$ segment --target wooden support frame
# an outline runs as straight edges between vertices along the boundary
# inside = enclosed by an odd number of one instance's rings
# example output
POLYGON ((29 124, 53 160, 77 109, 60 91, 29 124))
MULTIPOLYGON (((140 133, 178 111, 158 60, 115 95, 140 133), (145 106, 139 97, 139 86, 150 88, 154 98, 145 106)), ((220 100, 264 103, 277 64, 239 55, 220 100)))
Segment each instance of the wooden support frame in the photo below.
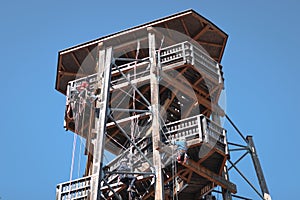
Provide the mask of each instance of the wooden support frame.
POLYGON ((153 164, 155 168, 155 178, 156 176, 155 185, 155 200, 162 200, 164 195, 164 185, 162 167, 160 153, 157 149, 158 144, 161 140, 160 135, 160 129, 159 106, 159 86, 158 77, 159 69, 156 62, 155 38, 155 34, 150 30, 152 29, 148 29, 149 33, 148 32, 149 42, 149 46, 150 68, 150 82, 151 90, 152 120, 152 132, 153 154, 153 164))
POLYGON ((93 157, 92 174, 96 174, 96 178, 92 180, 91 189, 91 200, 100 200, 101 196, 100 184, 102 175, 103 156, 104 152, 105 136, 107 116, 108 105, 109 99, 109 93, 111 73, 112 51, 112 47, 102 49, 102 44, 99 44, 98 76, 98 80, 103 80, 103 85, 100 81, 98 85, 102 85, 101 92, 98 99, 100 99, 96 103, 96 109, 99 109, 99 117, 96 116, 95 126, 96 132, 96 137, 94 141, 92 141, 94 145, 93 157))
MULTIPOLYGON (((179 114, 180 113, 185 118, 191 110, 199 104, 200 104, 207 108, 206 114, 209 116, 216 106, 218 110, 217 102, 211 102, 209 96, 212 93, 217 94, 219 88, 215 87, 210 87, 212 92, 208 94, 205 86, 202 88, 206 77, 197 80, 196 76, 191 76, 189 80, 192 90, 196 91, 196 99, 187 109, 184 113, 178 111, 177 99, 174 101, 176 94, 181 94, 189 100, 192 99, 184 91, 187 86, 181 83, 183 87, 178 88, 172 76, 172 81, 167 82, 166 87, 159 91, 159 84, 158 79, 160 71, 159 70, 156 63, 155 36, 157 41, 162 38, 158 31, 153 33, 148 27, 161 27, 170 28, 175 30, 179 29, 182 33, 194 38, 199 43, 201 43, 211 47, 217 47, 212 49, 219 49, 223 52, 227 37, 227 35, 220 30, 213 24, 192 10, 189 10, 167 18, 158 20, 135 28, 95 40, 85 44, 68 49, 64 51, 60 52, 56 88, 61 92, 65 94, 64 88, 63 84, 77 76, 83 77, 86 76, 79 65, 82 61, 82 55, 90 56, 89 60, 95 61, 92 65, 98 67, 94 64, 99 60, 92 50, 99 42, 103 42, 106 44, 115 44, 111 40, 116 40, 116 48, 119 43, 118 52, 115 52, 116 55, 122 54, 129 40, 122 38, 127 35, 134 40, 140 33, 149 31, 147 36, 143 39, 144 43, 148 38, 149 46, 149 51, 151 62, 151 74, 148 76, 138 80, 134 83, 145 83, 149 84, 149 80, 151 80, 151 86, 146 87, 145 91, 150 90, 151 94, 151 109, 150 111, 153 116, 152 120, 154 122, 148 132, 152 132, 152 136, 154 140, 153 147, 157 146, 157 144, 161 139, 158 133, 161 131, 160 122, 161 116, 159 116, 159 102, 159 94, 168 87, 172 87, 174 90, 171 99, 165 102, 166 110, 168 112, 172 112, 170 107, 176 107, 174 112, 176 116, 168 118, 175 121, 179 114), (206 40, 205 37, 216 33, 226 38, 225 39, 223 45, 211 42, 206 40), (62 62, 64 56, 69 53, 64 59, 71 59, 73 64, 69 66, 66 61, 64 64, 68 65, 65 69, 62 62), (79 68, 79 73, 73 73, 77 68, 79 68), (178 25, 178 29, 174 25, 174 24, 178 25), (192 84, 196 82, 201 84, 192 84), (198 30, 198 32, 193 31, 191 30, 198 30), (173 19, 175 23, 172 23, 173 19), (151 41, 150 37, 153 37, 151 41)), ((186 77, 191 70, 185 73, 185 71, 193 66, 181 61, 181 63, 171 63, 168 69, 173 69, 178 70, 179 74, 186 77), (185 67, 182 71, 180 67, 185 67)), ((166 182, 161 173, 161 166, 158 166, 156 172, 156 186, 160 185, 162 192, 159 192, 162 196, 155 195, 155 199, 163 199, 163 184, 166 182)), ((188 182, 193 182, 193 178, 196 172, 191 169, 193 168, 186 168, 180 171, 176 176, 181 176, 188 182)), ((112 137, 116 136, 117 139, 119 139, 118 131, 110 124, 105 122, 105 126, 102 127, 101 132, 107 128, 111 128, 112 137)), ((91 160, 90 154, 89 156, 87 167, 90 169, 86 172, 94 174, 96 162, 91 160)), ((159 152, 154 149, 153 157, 156 161, 153 162, 160 164, 160 159, 159 152)), ((123 125, 128 123, 125 115, 120 114, 117 123, 125 123, 123 125)), ((169 41, 172 40, 172 33, 166 35, 164 44, 168 44, 169 41)), ((124 53, 124 57, 135 57, 136 51, 132 50, 128 54, 124 53)), ((215 86, 216 82, 214 82, 208 77, 208 82, 215 86)), ((130 87, 129 83, 118 86, 121 87, 130 87)), ((214 57, 219 57, 219 62, 222 56, 218 53, 214 57)), ((183 98, 180 99, 180 103, 187 102, 183 98)), ((119 76, 113 72, 110 76, 119 76)), ((141 52, 146 54, 148 54, 146 50, 141 52)), ((144 119, 150 115, 143 115, 144 119)), ((99 133, 97 126, 93 131, 95 130, 99 133)), ((101 140, 104 140, 105 136, 104 134, 101 140)), ((123 142, 123 138, 121 137, 120 141, 123 142)), ((114 90, 112 86, 110 92, 114 90)), ((118 95, 122 95, 121 91, 118 95)), ((91 129, 87 126, 86 124, 87 129, 91 129)), ((101 149, 104 149, 103 144, 101 149)), ((106 96, 109 98, 110 94, 106 96)), ((92 134, 95 135, 94 131, 92 134)))
POLYGON ((237 192, 236 185, 226 180, 226 179, 219 175, 214 173, 202 166, 197 164, 195 161, 191 160, 190 160, 185 164, 182 163, 183 167, 184 166, 201 176, 220 186, 229 190, 230 192, 235 194, 237 192))

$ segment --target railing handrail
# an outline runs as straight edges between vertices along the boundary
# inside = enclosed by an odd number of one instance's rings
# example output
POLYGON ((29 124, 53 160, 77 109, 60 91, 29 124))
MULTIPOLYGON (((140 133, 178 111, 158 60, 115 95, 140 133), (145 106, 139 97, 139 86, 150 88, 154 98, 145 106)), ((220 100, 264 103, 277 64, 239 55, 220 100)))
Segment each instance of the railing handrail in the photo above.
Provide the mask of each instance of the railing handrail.
POLYGON ((182 119, 177 121, 171 122, 167 124, 166 125, 166 126, 170 125, 184 121, 188 121, 190 119, 197 118, 197 116, 205 116, 202 114, 198 115, 197 115, 182 119))
MULTIPOLYGON (((160 50, 160 53, 169 49, 171 49, 175 47, 184 47, 179 50, 171 53, 182 52, 181 56, 176 59, 181 58, 185 59, 186 60, 187 55, 185 51, 190 50, 191 50, 191 46, 194 50, 192 50, 192 54, 199 55, 196 51, 195 53, 195 50, 201 53, 202 56, 210 62, 214 64, 213 66, 216 70, 220 70, 218 66, 220 66, 220 64, 212 58, 205 52, 193 44, 187 41, 186 41, 165 47, 161 49, 160 50), (188 47, 186 49, 185 47, 187 43, 188 47)), ((138 67, 142 65, 149 64, 149 57, 144 57, 146 58, 143 58, 138 61, 133 61, 119 66, 117 67, 121 70, 125 68, 131 69, 132 67, 136 66, 138 67)), ((94 76, 97 76, 97 73, 93 73, 95 74, 88 75, 84 77, 70 81, 69 83, 71 83, 83 81, 88 79, 94 76)), ((112 74, 117 73, 118 71, 113 65, 112 68, 112 74)), ((169 53, 168 55, 160 55, 160 58, 164 57, 168 57, 169 53)), ((216 73, 213 71, 208 66, 207 70, 208 68, 212 73, 216 73)), ((202 60, 206 63, 208 61, 202 60)), ((221 75, 218 72, 217 75, 221 75)), ((155 50, 158 52, 159 50, 155 50)), ((211 65, 210 63, 207 64, 211 65)), ((194 56, 193 56, 191 57, 196 57, 194 56)))
POLYGON ((88 175, 90 176, 86 176, 76 179, 72 179, 74 180, 64 182, 57 184, 57 186, 62 185, 66 185, 76 182, 80 182, 82 180, 92 179, 93 176, 96 176, 94 175, 88 175))

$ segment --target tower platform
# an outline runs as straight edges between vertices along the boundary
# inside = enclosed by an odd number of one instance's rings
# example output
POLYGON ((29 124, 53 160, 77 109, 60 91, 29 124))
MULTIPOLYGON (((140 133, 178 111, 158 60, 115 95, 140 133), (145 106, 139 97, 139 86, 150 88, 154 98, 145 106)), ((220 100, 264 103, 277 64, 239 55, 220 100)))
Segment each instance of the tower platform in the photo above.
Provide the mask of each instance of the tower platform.
POLYGON ((57 199, 90 199, 95 200, 95 191, 100 191, 102 199, 129 199, 125 184, 117 184, 119 161, 125 157, 131 161, 131 173, 137 177, 136 188, 140 199, 158 199, 155 193, 165 193, 164 198, 168 199, 175 195, 180 199, 201 199, 218 185, 232 193, 236 193, 236 186, 224 176, 224 166, 229 155, 225 129, 219 124, 219 117, 224 116, 224 112, 218 103, 222 91, 224 87, 224 80, 221 61, 228 36, 210 21, 192 10, 188 10, 177 14, 94 40, 59 52, 56 82, 56 90, 66 95, 65 128, 85 138, 87 159, 85 177, 57 185, 57 199), (176 149, 171 142, 183 139, 187 142, 187 153, 189 158, 187 163, 176 163, 176 149), (102 159, 95 156, 99 154, 100 140, 104 142, 101 151, 104 149, 117 156, 104 166, 104 176, 99 176, 95 169, 102 171, 102 159), (159 182, 163 185, 158 192, 155 188, 155 183, 159 182), (109 67, 109 74, 102 67, 109 67), (154 122, 159 124, 157 128, 154 122))

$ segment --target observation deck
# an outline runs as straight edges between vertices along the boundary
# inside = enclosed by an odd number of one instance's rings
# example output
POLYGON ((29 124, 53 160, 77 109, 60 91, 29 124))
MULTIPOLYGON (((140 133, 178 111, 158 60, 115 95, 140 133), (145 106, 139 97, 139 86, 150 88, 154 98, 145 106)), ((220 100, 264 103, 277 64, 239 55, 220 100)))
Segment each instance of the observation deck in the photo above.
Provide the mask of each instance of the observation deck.
POLYGON ((226 130, 221 127, 216 118, 223 116, 224 112, 218 103, 224 84, 221 61, 227 39, 227 35, 211 22, 192 10, 189 10, 114 34, 97 39, 59 52, 56 85, 57 90, 66 95, 65 128, 85 138, 87 161, 84 177, 57 185, 57 199, 91 199, 96 187, 92 184, 101 183, 100 189, 103 199, 114 199, 117 193, 124 199, 128 197, 125 184, 119 186, 116 182, 118 174, 117 169, 121 159, 125 157, 130 159, 132 172, 138 178, 136 186, 142 199, 154 199, 154 155, 153 151, 159 151, 160 161, 164 172, 163 177, 163 183, 169 192, 165 197, 176 195, 182 199, 195 199, 195 195, 200 198, 218 185, 235 194, 237 188, 222 175, 228 155, 228 148, 226 136, 226 130), (100 128, 104 136, 104 149, 117 156, 105 166, 105 175, 99 183, 94 170, 96 149, 100 128), (189 159, 188 163, 182 164, 175 162, 175 147, 168 142, 183 139, 187 141, 189 159), (154 96, 153 89, 153 76, 157 80, 158 107, 159 129, 153 132, 154 105, 150 105, 154 96), (111 48, 111 60, 107 60, 107 48, 111 48), (160 139, 157 145, 152 136, 157 133, 160 139), (98 66, 109 66, 109 74, 98 66), (154 40, 150 38, 150 34, 155 35, 154 40), (100 118, 103 126, 99 127, 100 118), (150 51, 154 46, 154 53, 150 51), (102 92, 107 89, 107 94, 102 92), (106 100, 100 99, 104 96, 106 100))

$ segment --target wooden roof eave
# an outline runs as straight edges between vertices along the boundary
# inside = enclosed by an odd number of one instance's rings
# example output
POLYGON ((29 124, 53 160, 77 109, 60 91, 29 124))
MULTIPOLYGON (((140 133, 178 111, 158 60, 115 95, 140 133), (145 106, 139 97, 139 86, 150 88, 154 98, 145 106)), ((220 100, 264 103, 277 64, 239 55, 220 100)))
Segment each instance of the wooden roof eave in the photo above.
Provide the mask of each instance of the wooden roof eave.
MULTIPOLYGON (((173 15, 144 24, 125 30, 96 39, 89 42, 84 43, 58 52, 58 62, 56 80, 56 84, 55 89, 64 94, 65 94, 65 91, 61 88, 60 83, 60 78, 64 75, 59 74, 59 71, 62 71, 62 66, 61 61, 63 56, 68 53, 74 52, 78 50, 83 48, 87 48, 93 45, 103 42, 105 43, 121 37, 127 34, 134 34, 140 31, 146 30, 148 27, 152 27, 156 25, 163 24, 176 19, 179 19, 183 24, 185 32, 189 30, 188 29, 187 25, 182 22, 185 16, 191 15, 202 23, 205 24, 209 24, 209 27, 215 29, 219 35, 220 35, 224 38, 222 46, 221 49, 220 53, 217 58, 214 58, 219 62, 221 62, 228 36, 228 35, 211 22, 202 16, 191 9, 191 10, 184 11, 173 15)), ((188 33, 183 33, 186 34, 188 33)))

